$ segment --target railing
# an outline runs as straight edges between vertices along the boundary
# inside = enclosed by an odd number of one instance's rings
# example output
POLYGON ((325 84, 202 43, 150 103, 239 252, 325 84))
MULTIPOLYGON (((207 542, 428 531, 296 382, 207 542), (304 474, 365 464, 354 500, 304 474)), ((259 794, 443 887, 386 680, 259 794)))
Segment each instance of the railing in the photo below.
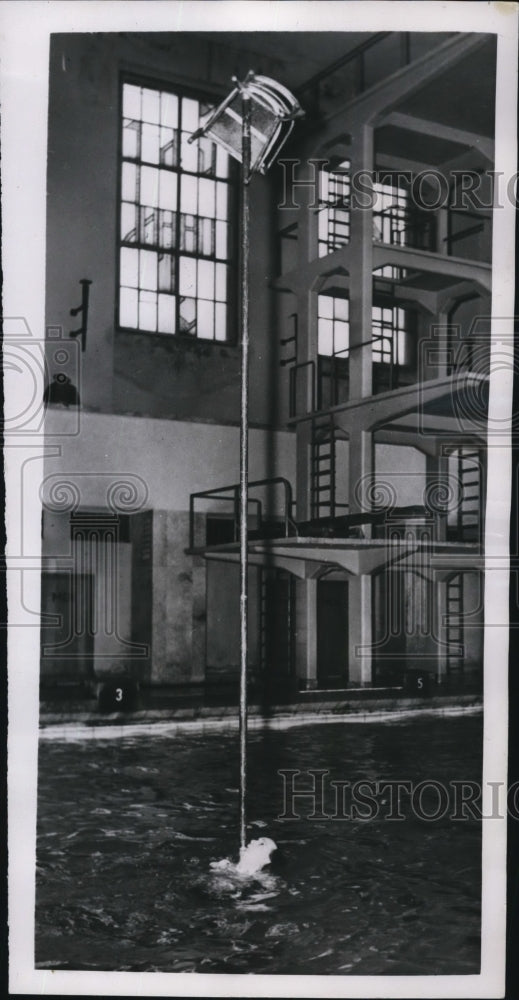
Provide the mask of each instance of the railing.
POLYGON ((376 242, 434 252, 436 248, 436 217, 429 212, 422 213, 415 210, 395 205, 391 205, 379 212, 373 211, 373 237, 376 242))
MULTIPOLYGON (((432 542, 444 540, 452 542, 470 543, 481 542, 483 521, 480 515, 477 525, 447 525, 447 513, 421 505, 410 505, 398 507, 380 507, 373 510, 349 514, 341 513, 312 517, 305 521, 296 522, 292 517, 293 502, 291 485, 288 480, 281 477, 250 482, 249 487, 282 485, 284 493, 284 509, 281 521, 263 520, 261 500, 253 500, 258 512, 257 527, 249 532, 250 539, 299 537, 328 538, 363 538, 363 526, 371 527, 373 539, 387 539, 389 534, 394 541, 400 536, 404 542, 412 526, 417 540, 432 542)), ((235 509, 232 525, 232 541, 238 541, 239 511, 239 484, 235 484, 225 487, 191 494, 189 537, 191 551, 196 551, 195 540, 195 504, 198 499, 232 502, 235 509)), ((348 508, 348 503, 334 505, 343 510, 348 508)))
MULTIPOLYGON (((316 363, 314 359, 294 364, 289 371, 289 415, 290 419, 332 407, 348 401, 350 380, 349 359, 335 355, 319 355, 316 363), (307 377, 302 387, 298 381, 301 371, 307 371, 307 377), (298 408, 298 389, 303 397, 304 409, 298 408)), ((414 383, 417 379, 416 367, 399 363, 395 359, 395 339, 387 334, 374 333, 371 340, 350 346, 349 350, 350 354, 355 350, 368 345, 378 348, 382 358, 374 358, 372 363, 373 387, 373 394, 396 389, 414 383)))
POLYGON ((447 525, 447 514, 421 505, 409 505, 404 507, 385 508, 363 513, 314 516, 306 521, 297 523, 297 533, 300 537, 355 538, 363 538, 363 526, 371 526, 373 539, 406 540, 411 530, 417 540, 432 542, 441 541, 476 544, 482 542, 482 516, 476 522, 447 525))
POLYGON ((390 36, 393 32, 380 32, 373 35, 364 42, 309 79, 297 90, 296 95, 302 106, 311 111, 319 111, 323 85, 327 85, 329 90, 332 77, 342 76, 342 83, 346 74, 351 82, 350 93, 347 93, 346 99, 356 96, 366 90, 365 53, 386 38, 390 36), (350 67, 352 72, 348 73, 350 67))
POLYGON ((345 538, 362 536, 362 526, 370 526, 374 528, 374 537, 384 537, 388 527, 393 531, 400 525, 411 520, 420 522, 421 526, 427 526, 430 532, 433 521, 433 514, 421 505, 410 505, 402 507, 389 507, 367 512, 334 516, 315 517, 297 524, 297 534, 302 537, 330 537, 345 538))
MULTIPOLYGON (((189 549, 195 549, 195 506, 197 500, 214 501, 219 501, 232 504, 233 541, 237 541, 239 537, 239 524, 240 484, 232 484, 212 489, 190 494, 189 521, 189 549)), ((285 477, 273 477, 249 482, 249 489, 281 486, 283 491, 283 500, 281 522, 278 527, 283 531, 282 538, 296 533, 296 526, 292 519, 293 507, 293 499, 291 483, 285 477)), ((265 521, 263 517, 263 504, 259 498, 249 497, 249 504, 253 504, 256 509, 257 527, 248 534, 261 537, 262 531, 266 534, 272 531, 272 520, 265 521)))
POLYGON ((336 355, 320 355, 318 359, 317 372, 317 409, 319 410, 335 406, 348 401, 349 395, 349 358, 336 355))

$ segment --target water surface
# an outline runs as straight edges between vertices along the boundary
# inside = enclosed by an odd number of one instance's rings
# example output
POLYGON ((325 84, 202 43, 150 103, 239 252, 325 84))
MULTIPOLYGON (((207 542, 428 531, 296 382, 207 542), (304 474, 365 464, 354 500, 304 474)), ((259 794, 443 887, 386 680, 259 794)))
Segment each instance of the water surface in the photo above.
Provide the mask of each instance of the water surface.
MULTIPOLYGON (((333 779, 346 782, 394 780, 450 782, 481 779, 482 717, 472 716, 357 725, 342 723, 249 733, 249 837, 271 836, 281 848, 275 866, 260 879, 234 880, 210 873, 210 861, 226 857, 238 859, 238 741, 236 733, 204 733, 71 742, 45 741, 40 744, 37 869, 36 960, 38 968, 179 972, 301 974, 466 974, 480 971, 481 828, 476 820, 453 821, 449 816, 431 822, 412 814, 407 795, 403 797, 404 821, 388 821, 389 806, 379 798, 379 814, 370 819, 310 819, 311 800, 294 800, 298 819, 284 819, 283 784, 279 769, 300 769, 299 787, 309 786, 308 769, 327 769, 325 811, 328 818, 336 811, 333 779)), ((435 812, 439 799, 426 789, 422 802, 424 811, 435 812)), ((351 803, 346 794, 344 814, 348 816, 351 803)))

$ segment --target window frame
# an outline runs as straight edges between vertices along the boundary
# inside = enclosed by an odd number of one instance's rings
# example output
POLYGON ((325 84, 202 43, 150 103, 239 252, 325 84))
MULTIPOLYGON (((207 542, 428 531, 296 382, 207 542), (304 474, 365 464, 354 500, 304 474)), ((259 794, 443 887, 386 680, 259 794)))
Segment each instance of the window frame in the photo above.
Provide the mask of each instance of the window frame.
MULTIPOLYGON (((373 364, 392 365, 401 368, 409 368, 413 363, 413 335, 416 331, 417 318, 416 311, 397 299, 389 296, 378 295, 373 298, 371 323, 372 337, 372 356, 373 364), (384 316, 384 310, 391 311, 391 323, 384 316), (403 327, 398 324, 398 312, 403 314, 403 327), (375 333, 382 335, 386 329, 388 333, 384 337, 374 336, 375 333), (390 348, 384 347, 384 341, 390 341, 390 348)), ((348 362, 351 350, 349 324, 349 295, 338 295, 332 292, 322 291, 317 294, 317 357, 348 362), (330 334, 332 350, 328 352, 321 351, 319 341, 322 336, 321 323, 322 319, 332 325, 330 334), (336 351, 336 337, 340 332, 340 325, 347 328, 347 345, 336 351), (333 303, 330 316, 325 316, 321 310, 320 299, 329 298, 333 303), (343 300, 347 303, 344 318, 337 315, 336 302, 343 300)))
POLYGON ((386 365, 403 369, 412 367, 414 361, 415 339, 412 334, 416 333, 417 321, 417 314, 415 309, 410 308, 399 300, 388 296, 378 295, 373 298, 371 323, 372 329, 372 365, 386 365), (390 333, 384 338, 390 342, 389 356, 385 356, 384 340, 380 337, 375 340, 373 336, 375 329, 382 335, 384 329, 389 329, 390 333), (383 310, 390 310, 392 314, 392 321, 390 327, 384 320, 383 310), (404 315, 404 326, 400 327, 394 320, 400 310, 404 315), (401 347, 400 334, 403 334, 403 348, 404 360, 400 361, 401 347), (375 327, 375 310, 380 310, 380 320, 375 327))
POLYGON ((327 357, 344 361, 348 360, 350 352, 349 307, 349 295, 339 295, 322 291, 317 294, 317 356, 322 357, 327 357), (332 350, 328 352, 319 351, 319 341, 324 339, 322 321, 331 325, 330 333, 332 350), (322 299, 330 299, 332 303, 331 310, 331 315, 327 316, 321 311, 322 307, 321 303, 322 299), (336 351, 337 340, 340 336, 343 327, 347 344, 336 351), (337 304, 338 300, 346 303, 345 310, 346 316, 339 316, 337 304))
MULTIPOLYGON (((166 252, 174 263, 176 276, 178 277, 180 256, 187 257, 195 261, 204 260, 225 264, 227 268, 226 308, 226 338, 204 337, 180 329, 178 322, 180 297, 177 283, 175 312, 176 320, 174 333, 159 329, 151 330, 136 326, 126 326, 121 321, 120 295, 121 287, 121 249, 129 245, 122 239, 122 214, 123 196, 122 185, 123 163, 129 162, 141 167, 148 164, 140 158, 131 159, 123 155, 124 87, 128 85, 168 93, 177 97, 180 106, 183 99, 195 100, 212 108, 220 99, 220 95, 185 85, 180 82, 127 71, 122 71, 119 76, 118 99, 117 172, 115 299, 115 330, 120 333, 164 338, 177 344, 199 344, 223 347, 238 346, 238 329, 237 316, 238 290, 235 276, 239 263, 240 246, 238 237, 239 167, 232 157, 228 157, 229 170, 227 178, 209 177, 213 181, 222 180, 227 186, 227 214, 228 254, 226 260, 181 250, 178 234, 173 245, 166 252)), ((171 168, 171 172, 178 178, 178 192, 180 191, 182 173, 197 179, 205 176, 199 172, 192 173, 181 168, 179 151, 176 166, 171 168)), ((133 249, 161 253, 157 245, 149 246, 138 240, 133 245, 133 249)), ((176 210, 173 210, 179 226, 180 222, 180 193, 178 193, 176 210)), ((155 166, 157 170, 164 166, 159 163, 155 166)))
POLYGON ((318 175, 318 204, 315 210, 317 225, 317 258, 322 259, 350 244, 351 238, 351 159, 345 156, 341 160, 336 157, 320 167, 318 175), (326 199, 322 195, 322 191, 325 181, 324 175, 326 175, 326 199), (338 227, 332 240, 331 228, 338 227), (321 228, 326 228, 326 236, 322 235, 321 228), (344 218, 337 217, 342 214, 344 218))

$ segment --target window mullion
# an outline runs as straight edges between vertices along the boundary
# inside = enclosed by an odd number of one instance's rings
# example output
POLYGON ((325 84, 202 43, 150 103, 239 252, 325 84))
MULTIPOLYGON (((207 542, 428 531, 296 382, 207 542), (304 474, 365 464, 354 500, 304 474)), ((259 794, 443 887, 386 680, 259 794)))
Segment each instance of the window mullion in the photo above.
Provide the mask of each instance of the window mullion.
POLYGON ((123 84, 122 128, 130 131, 133 122, 137 140, 130 143, 131 136, 123 134, 125 153, 121 151, 120 170, 127 172, 129 181, 121 191, 119 239, 120 257, 125 265, 120 267, 119 310, 123 328, 179 335, 184 330, 204 339, 228 339, 231 298, 231 256, 235 256, 236 248, 230 234, 231 177, 213 144, 203 139, 182 160, 182 135, 185 125, 186 135, 195 129, 200 109, 197 99, 149 86, 130 82, 123 84), (216 235, 218 221, 226 227, 227 241, 218 246, 216 235), (215 285, 218 265, 225 267, 226 285, 215 285), (227 194, 227 208, 223 209, 217 194, 221 190, 227 194), (182 227, 183 198, 186 206, 185 220, 192 219, 192 225, 182 227), (187 265, 185 271, 180 262, 185 256, 187 265), (180 287, 185 301, 180 303, 180 287), (123 201, 128 203, 123 216, 123 201))

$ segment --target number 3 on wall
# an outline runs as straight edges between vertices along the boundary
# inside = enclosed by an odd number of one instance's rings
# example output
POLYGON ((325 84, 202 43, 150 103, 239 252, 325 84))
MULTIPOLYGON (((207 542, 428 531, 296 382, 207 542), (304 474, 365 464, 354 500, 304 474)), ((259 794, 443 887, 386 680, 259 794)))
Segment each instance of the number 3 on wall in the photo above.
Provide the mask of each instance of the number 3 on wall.
POLYGON ((116 702, 121 702, 123 698, 123 690, 121 687, 117 687, 115 693, 115 698, 116 702))

